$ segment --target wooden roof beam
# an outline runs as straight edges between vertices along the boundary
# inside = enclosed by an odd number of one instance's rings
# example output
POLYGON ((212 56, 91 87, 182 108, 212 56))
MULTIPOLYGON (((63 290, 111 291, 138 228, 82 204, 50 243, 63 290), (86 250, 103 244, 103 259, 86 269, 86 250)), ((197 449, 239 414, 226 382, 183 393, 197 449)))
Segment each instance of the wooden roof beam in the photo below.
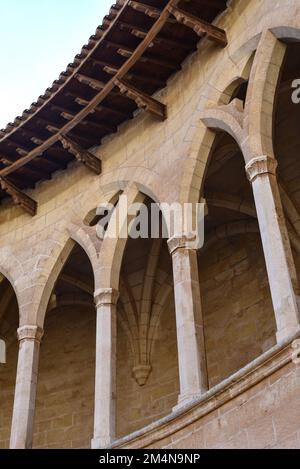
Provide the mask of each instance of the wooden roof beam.
POLYGON ((134 1, 130 0, 128 3, 129 6, 136 11, 137 11, 146 15, 154 19, 158 19, 160 16, 161 12, 162 11, 152 6, 141 3, 134 1))
POLYGON ((28 130, 24 128, 21 128, 20 132, 23 137, 26 138, 27 138, 36 145, 39 146, 42 144, 43 144, 44 140, 43 140, 33 132, 28 130))
MULTIPOLYGON (((96 107, 114 90, 116 79, 121 79, 130 71, 133 66, 153 43, 157 39, 160 44, 161 38, 156 38, 164 26, 170 15, 168 9, 168 5, 177 6, 179 0, 170 0, 162 12, 159 18, 147 32, 145 37, 137 47, 134 53, 123 65, 118 72, 117 76, 112 78, 109 82, 105 84, 105 88, 101 88, 94 98, 93 97, 88 106, 80 111, 80 112, 73 121, 69 122, 60 129, 57 134, 50 137, 39 147, 34 149, 25 157, 21 158, 10 166, 0 170, 0 177, 5 177, 17 170, 26 165, 38 156, 46 151, 50 147, 56 143, 62 134, 67 134, 73 130, 78 125, 79 121, 84 120, 92 111, 96 107)), ((190 49, 190 45, 180 42, 178 46, 183 45, 190 49)), ((74 76, 72 75, 69 80, 73 80, 74 76)), ((118 23, 119 17, 116 22, 118 23)))
MULTIPOLYGON (((162 12, 163 11, 150 5, 131 0, 129 0, 128 5, 133 9, 155 20, 159 18, 162 12)), ((166 22, 169 23, 173 24, 177 21, 170 17, 169 17, 166 22)))
MULTIPOLYGON (((160 67, 163 67, 173 71, 177 71, 181 70, 181 66, 175 63, 176 62, 171 62, 168 60, 161 58, 152 57, 146 56, 142 56, 140 60, 140 62, 144 63, 148 63, 156 65, 160 67)), ((129 58, 132 54, 133 53, 129 53, 126 49, 119 48, 117 51, 118 54, 123 56, 124 57, 129 58)))
MULTIPOLYGON (((42 171, 40 168, 38 170, 35 165, 34 167, 28 168, 30 167, 24 167, 23 170, 26 176, 30 181, 34 181, 37 176, 39 179, 43 179, 48 178, 48 174, 42 171)), ((9 167, 19 160, 13 160, 2 155, 0 157, 0 162, 6 166, 7 167, 9 167)), ((24 182, 24 174, 22 177, 18 177, 18 176, 14 174, 14 178, 20 180, 20 184, 24 182)))
MULTIPOLYGON (((83 84, 99 92, 103 91, 106 85, 104 82, 94 79, 88 76, 83 74, 78 73, 73 77, 78 81, 83 84)), ((110 94, 113 96, 120 96, 120 94, 115 92, 111 89, 110 94)), ((70 94, 71 93, 67 92, 66 95, 70 94)))
MULTIPOLYGON (((194 44, 188 43, 186 42, 159 36, 155 36, 150 46, 154 44, 163 44, 169 47, 175 47, 181 49, 185 49, 189 50, 194 47, 194 44)), ((140 39, 146 39, 148 32, 148 30, 141 27, 130 24, 123 21, 119 21, 118 24, 121 27, 119 28, 128 30, 131 34, 140 39)))
MULTIPOLYGON (((110 112, 121 118, 127 119, 128 117, 128 113, 123 111, 118 110, 110 107, 106 105, 101 104, 95 108, 95 111, 102 112, 103 110, 109 112, 110 112)), ((75 97, 75 102, 80 105, 80 106, 85 107, 89 104, 89 101, 85 99, 79 97, 75 97)))
POLYGON ((102 170, 102 165, 101 161, 94 155, 88 151, 82 148, 76 143, 66 136, 60 135, 59 139, 62 144, 63 148, 73 155, 74 155, 77 160, 85 165, 92 171, 99 175, 102 170))
POLYGON ((115 79, 115 83, 117 87, 118 86, 121 92, 131 99, 134 100, 139 108, 143 109, 162 120, 165 120, 167 117, 167 106, 160 102, 140 91, 131 85, 130 85, 122 80, 115 79))
MULTIPOLYGON (((144 63, 150 63, 167 68, 171 70, 178 71, 181 69, 181 66, 176 63, 163 58, 151 57, 145 55, 141 56, 137 63, 141 62, 144 63)), ((105 40, 105 43, 109 46, 117 49, 117 53, 123 57, 128 58, 132 56, 135 50, 133 47, 126 46, 120 43, 112 41, 105 40)))
MULTIPOLYGON (((165 81, 164 81, 147 76, 142 76, 141 74, 133 73, 131 72, 126 74, 126 78, 129 79, 138 80, 155 86, 159 86, 160 87, 165 86, 165 81)), ((119 69, 114 65, 104 61, 96 59, 91 60, 95 65, 99 65, 103 67, 103 71, 110 75, 115 75, 117 74, 119 69)))
MULTIPOLYGON (((46 130, 51 133, 54 134, 60 134, 58 133, 62 130, 61 129, 56 127, 52 125, 46 125, 46 130)), ((82 136, 78 136, 74 134, 75 133, 71 131, 67 134, 72 138, 78 138, 80 140, 85 140, 87 144, 88 140, 82 136)), ((49 147, 50 149, 53 147, 49 147)))
POLYGON ((101 121, 97 122, 92 120, 85 119, 85 120, 79 122, 78 125, 89 126, 96 128, 103 132, 103 131, 111 133, 113 133, 117 131, 117 126, 115 126, 109 125, 101 121))
POLYGON ((1 189, 9 195, 13 199, 14 203, 20 206, 28 213, 32 216, 36 215, 37 211, 37 202, 35 201, 26 194, 19 189, 12 183, 5 178, 0 177, 0 181, 1 189))
POLYGON ((168 10, 176 19, 180 23, 192 29, 197 34, 200 36, 207 35, 209 39, 213 41, 222 47, 226 47, 228 43, 227 36, 225 31, 189 13, 171 5, 169 5, 168 10))
MULTIPOLYGON (((38 165, 34 160, 31 164, 31 167, 27 167, 24 169, 30 173, 32 177, 32 178, 47 179, 50 175, 44 171, 38 165)), ((22 157, 22 158, 27 156, 30 152, 29 150, 24 148, 24 147, 19 146, 18 148, 18 144, 17 142, 10 139, 11 140, 7 141, 8 145, 14 148, 14 150, 18 155, 22 157)), ((19 160, 15 160, 7 159, 8 162, 9 160, 9 166, 13 164, 19 160)))
MULTIPOLYGON (((84 119, 77 124, 82 125, 91 125, 107 131, 110 132, 115 132, 117 127, 108 125, 106 123, 100 122, 96 122, 88 119, 84 119)), ((60 112, 60 116, 69 121, 71 121, 75 118, 77 114, 72 112, 71 112, 63 107, 55 105, 51 107, 59 112, 60 112)), ((96 112, 95 108, 91 113, 92 115, 96 112)))
POLYGON ((0 162, 6 166, 11 166, 9 165, 13 164, 14 161, 6 157, 7 156, 0 155, 0 162))
POLYGON ((75 76, 76 79, 81 83, 88 86, 97 91, 100 91, 104 89, 106 85, 105 83, 87 76, 82 74, 77 73, 75 76))

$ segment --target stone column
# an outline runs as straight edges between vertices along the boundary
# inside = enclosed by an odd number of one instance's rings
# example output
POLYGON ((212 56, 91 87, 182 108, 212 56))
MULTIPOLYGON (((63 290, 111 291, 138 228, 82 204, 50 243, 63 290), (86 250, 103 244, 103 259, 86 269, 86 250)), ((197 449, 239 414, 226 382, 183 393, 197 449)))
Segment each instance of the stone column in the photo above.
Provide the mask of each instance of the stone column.
POLYGON ((198 267, 197 250, 190 241, 189 236, 185 235, 179 237, 175 236, 168 241, 169 250, 172 256, 174 283, 177 336, 180 388, 180 394, 178 402, 178 406, 184 405, 207 391, 208 387, 206 356, 201 303, 198 267))
POLYGON ((97 310, 97 326, 96 349, 96 371, 95 394, 94 433, 92 444, 92 449, 104 449, 110 446, 115 438, 116 410, 116 349, 117 321, 116 314, 119 292, 112 289, 103 289, 96 291, 95 299, 97 310))
POLYGON ((298 282, 287 229, 276 176, 277 164, 276 160, 267 156, 263 156, 252 159, 246 166, 246 169, 249 179, 252 184, 260 231, 263 247, 271 293, 277 326, 277 339, 278 343, 282 341, 299 330, 298 289, 298 282))
POLYGON ((40 345, 43 334, 43 330, 36 326, 24 326, 18 329, 19 349, 18 363, 16 379, 15 393, 11 433, 10 446, 11 449, 28 449, 32 448, 33 438, 34 418, 37 383, 40 345))

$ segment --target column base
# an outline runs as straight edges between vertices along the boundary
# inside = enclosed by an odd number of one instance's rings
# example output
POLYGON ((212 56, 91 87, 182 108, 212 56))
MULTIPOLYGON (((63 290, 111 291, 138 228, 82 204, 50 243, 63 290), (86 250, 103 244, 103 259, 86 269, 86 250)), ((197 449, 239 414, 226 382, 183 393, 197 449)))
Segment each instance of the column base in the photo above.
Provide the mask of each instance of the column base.
POLYGON ((113 439, 105 438, 93 438, 91 441, 91 449, 99 450, 100 449, 110 449, 111 446, 113 441, 111 440, 113 439))
POLYGON ((173 406, 172 412, 177 412, 190 405, 201 397, 201 392, 193 394, 190 394, 180 395, 178 401, 177 405, 174 408, 173 406))

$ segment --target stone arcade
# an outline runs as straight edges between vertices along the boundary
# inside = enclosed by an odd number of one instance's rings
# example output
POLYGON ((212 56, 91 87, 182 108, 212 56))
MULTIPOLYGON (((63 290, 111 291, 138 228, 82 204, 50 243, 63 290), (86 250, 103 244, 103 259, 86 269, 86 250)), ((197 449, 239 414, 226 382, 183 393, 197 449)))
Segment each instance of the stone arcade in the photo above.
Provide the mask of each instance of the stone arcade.
POLYGON ((6 348, 6 363, 0 364, 0 448, 300 448, 299 280, 300 266, 300 105, 292 101, 293 83, 300 78, 300 0, 141 0, 118 0, 86 46, 54 83, 32 106, 0 132, 0 337, 6 348), (112 219, 119 215, 119 199, 124 193, 130 203, 206 203, 205 245, 197 250, 185 231, 169 239, 113 239, 108 236, 113 227, 109 222, 103 241, 97 235, 97 206, 110 202, 115 207, 112 219))

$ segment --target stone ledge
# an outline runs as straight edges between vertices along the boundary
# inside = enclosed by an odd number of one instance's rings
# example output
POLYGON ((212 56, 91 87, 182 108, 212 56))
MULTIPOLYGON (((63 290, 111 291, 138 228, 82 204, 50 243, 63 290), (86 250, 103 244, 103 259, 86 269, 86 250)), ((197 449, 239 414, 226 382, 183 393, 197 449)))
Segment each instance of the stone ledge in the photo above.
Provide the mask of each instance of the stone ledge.
POLYGON ((230 377, 208 391, 207 393, 178 410, 140 430, 115 441, 111 446, 112 449, 120 448, 123 449, 139 449, 148 447, 166 438, 192 424, 240 395, 270 376, 277 371, 292 362, 293 356, 295 352, 294 342, 300 338, 300 330, 298 332, 281 343, 275 346, 230 377))

